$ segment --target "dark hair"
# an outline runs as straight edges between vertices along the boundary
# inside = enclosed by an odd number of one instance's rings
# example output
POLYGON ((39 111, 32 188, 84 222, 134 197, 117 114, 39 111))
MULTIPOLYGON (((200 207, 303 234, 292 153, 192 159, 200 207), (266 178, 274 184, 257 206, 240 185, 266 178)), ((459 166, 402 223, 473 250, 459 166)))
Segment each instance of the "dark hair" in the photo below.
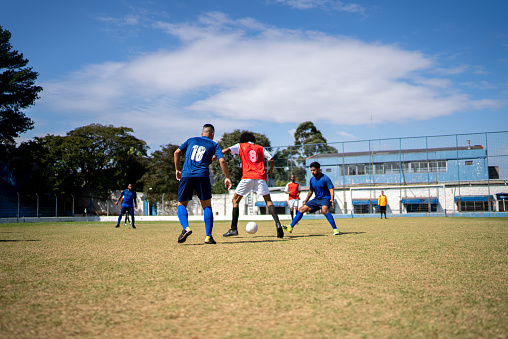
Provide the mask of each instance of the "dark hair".
POLYGON ((243 132, 240 137, 240 143, 244 143, 249 142, 255 143, 256 141, 255 137, 252 133, 248 132, 243 132))
POLYGON ((320 169, 320 164, 317 162, 313 162, 308 166, 311 168, 313 167, 317 169, 320 169))
POLYGON ((203 132, 206 128, 207 129, 212 133, 216 132, 215 131, 215 129, 213 125, 211 124, 205 124, 203 127, 203 132))

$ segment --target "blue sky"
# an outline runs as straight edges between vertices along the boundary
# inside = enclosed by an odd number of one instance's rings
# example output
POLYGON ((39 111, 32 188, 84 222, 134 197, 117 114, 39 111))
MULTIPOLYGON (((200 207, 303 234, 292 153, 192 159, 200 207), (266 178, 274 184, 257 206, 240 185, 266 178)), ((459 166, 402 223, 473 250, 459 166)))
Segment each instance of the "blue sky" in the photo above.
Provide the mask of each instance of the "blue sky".
POLYGON ((106 1, 30 0, 4 0, 0 14, 0 25, 12 33, 11 44, 29 60, 29 66, 39 73, 38 84, 44 88, 39 101, 25 113, 35 121, 35 129, 22 135, 21 141, 48 134, 64 134, 72 129, 92 123, 132 127, 136 136, 146 141, 153 151, 168 143, 179 144, 189 137, 199 135, 202 124, 211 123, 216 126, 216 139, 235 129, 246 129, 266 134, 274 146, 294 144, 293 132, 301 122, 311 120, 330 142, 430 135, 498 131, 508 130, 508 1, 436 0, 417 1, 331 0, 198 0, 173 1, 111 0, 106 1))

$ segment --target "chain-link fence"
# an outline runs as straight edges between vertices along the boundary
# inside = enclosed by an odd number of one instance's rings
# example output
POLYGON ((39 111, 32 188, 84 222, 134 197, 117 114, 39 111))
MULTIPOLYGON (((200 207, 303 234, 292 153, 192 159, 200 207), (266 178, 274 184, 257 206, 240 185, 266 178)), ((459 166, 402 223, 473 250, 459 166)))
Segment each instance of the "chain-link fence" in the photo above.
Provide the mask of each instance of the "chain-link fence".
MULTIPOLYGON (((422 213, 428 215, 454 213, 490 213, 506 212, 508 207, 508 132, 496 132, 400 138, 395 138, 267 148, 275 159, 275 169, 268 179, 268 183, 272 188, 272 200, 287 200, 287 195, 281 191, 293 173, 303 187, 302 198, 304 198, 312 176, 308 165, 315 161, 319 162, 323 173, 330 177, 335 187, 336 214, 346 214, 367 216, 378 212, 378 198, 382 190, 388 199, 387 213, 391 214, 422 213)), ((0 217, 46 217, 100 215, 114 216, 120 214, 120 206, 114 204, 120 192, 106 201, 102 201, 91 196, 61 196, 37 193, 23 196, 16 192, 0 195, 0 217)), ((138 193, 138 207, 135 215, 176 215, 176 203, 171 201, 152 201, 149 191, 145 201, 143 192, 138 193)), ((214 203, 216 213, 228 215, 231 195, 214 195, 214 203)), ((198 200, 194 199, 189 205, 189 214, 198 215, 202 213, 198 200)))
POLYGON ((330 177, 335 186, 336 214, 370 214, 378 212, 378 197, 382 190, 389 200, 388 211, 394 214, 416 213, 493 212, 505 212, 508 196, 508 132, 494 132, 492 133, 480 133, 369 140, 312 145, 277 147, 269 149, 276 161, 276 170, 269 180, 271 185, 287 182, 290 175, 294 174, 302 185, 309 186, 311 177, 309 166, 314 160, 320 163, 322 172, 330 177))

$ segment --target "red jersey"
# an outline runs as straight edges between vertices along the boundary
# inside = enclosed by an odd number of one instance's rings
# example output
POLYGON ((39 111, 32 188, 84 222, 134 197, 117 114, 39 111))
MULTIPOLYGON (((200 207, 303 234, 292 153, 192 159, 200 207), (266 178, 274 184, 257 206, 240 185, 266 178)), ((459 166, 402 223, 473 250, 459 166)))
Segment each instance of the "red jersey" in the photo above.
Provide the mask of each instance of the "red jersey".
POLYGON ((262 146, 250 143, 241 143, 230 147, 232 154, 239 154, 241 159, 243 175, 242 174, 242 179, 258 179, 267 180, 267 176, 265 168, 265 156, 271 160, 271 156, 266 152, 262 146))
POLYGON ((295 183, 291 182, 286 185, 285 192, 289 193, 289 200, 297 199, 297 200, 301 199, 299 197, 299 193, 301 190, 299 183, 295 183))

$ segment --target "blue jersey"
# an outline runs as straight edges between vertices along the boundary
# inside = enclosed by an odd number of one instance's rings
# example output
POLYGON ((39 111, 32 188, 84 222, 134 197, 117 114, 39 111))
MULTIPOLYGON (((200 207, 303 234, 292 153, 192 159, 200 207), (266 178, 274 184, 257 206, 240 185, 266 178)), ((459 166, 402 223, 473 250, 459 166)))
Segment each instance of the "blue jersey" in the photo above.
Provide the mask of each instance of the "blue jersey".
POLYGON ((318 180, 317 178, 313 176, 310 181, 310 190, 312 190, 315 194, 315 199, 324 198, 332 199, 330 193, 329 189, 335 188, 330 178, 326 175, 325 174, 321 174, 321 176, 318 180))
POLYGON ((178 148, 185 153, 185 158, 182 173, 182 178, 187 177, 209 177, 209 166, 212 162, 213 154, 219 159, 224 157, 220 147, 217 143, 205 136, 195 137, 189 139, 178 148))
POLYGON ((121 194, 120 198, 121 197, 124 197, 122 205, 122 207, 134 207, 134 202, 137 197, 136 192, 134 191, 130 191, 129 189, 125 189, 121 194))

